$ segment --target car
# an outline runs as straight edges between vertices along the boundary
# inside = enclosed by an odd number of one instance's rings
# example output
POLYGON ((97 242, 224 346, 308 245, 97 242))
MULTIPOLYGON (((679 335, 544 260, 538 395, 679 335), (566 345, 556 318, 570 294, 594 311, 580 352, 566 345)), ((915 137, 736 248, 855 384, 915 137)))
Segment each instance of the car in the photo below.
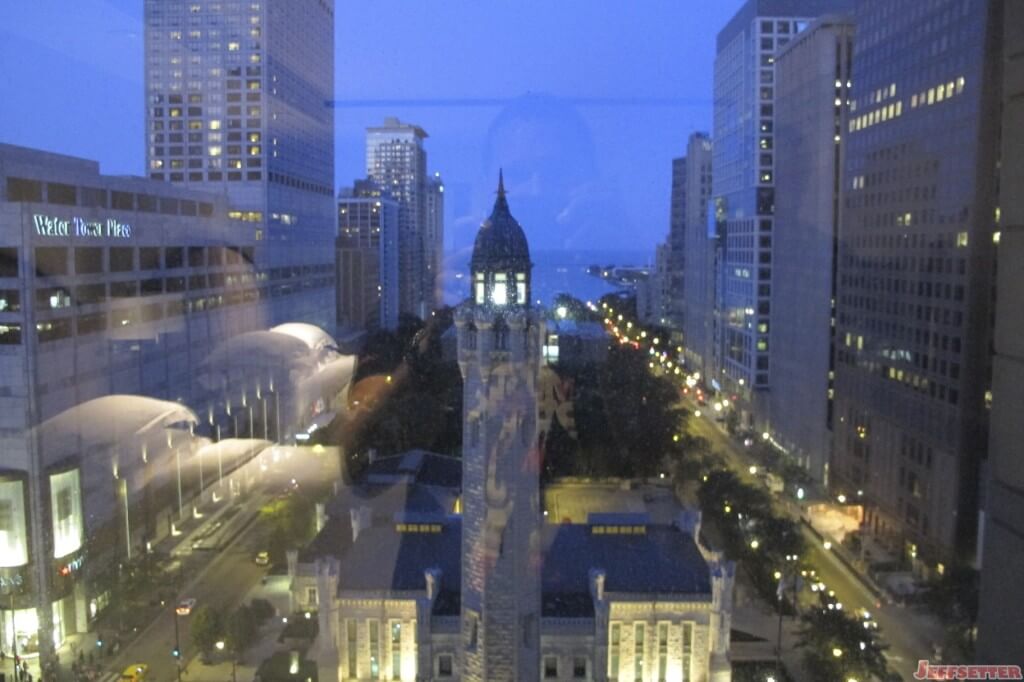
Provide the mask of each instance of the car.
POLYGON ((175 610, 177 615, 182 616, 189 616, 196 604, 196 598, 186 598, 179 601, 175 610))
POLYGON ((148 665, 143 663, 135 663, 125 668, 120 677, 120 682, 143 682, 146 678, 146 674, 148 670, 148 665))
POLYGON ((270 562, 269 557, 269 551, 261 551, 255 555, 254 559, 254 563, 258 566, 268 566, 270 562))

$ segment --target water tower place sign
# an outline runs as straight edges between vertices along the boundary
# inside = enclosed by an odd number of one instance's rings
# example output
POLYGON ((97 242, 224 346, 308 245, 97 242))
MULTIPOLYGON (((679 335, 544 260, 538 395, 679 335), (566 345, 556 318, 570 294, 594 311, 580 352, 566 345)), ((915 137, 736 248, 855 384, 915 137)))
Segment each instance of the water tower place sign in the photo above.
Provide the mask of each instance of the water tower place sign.
POLYGON ((76 216, 69 218, 40 214, 33 214, 33 223, 37 235, 51 237, 73 237, 131 239, 133 228, 130 224, 124 223, 112 218, 104 220, 91 220, 76 216))

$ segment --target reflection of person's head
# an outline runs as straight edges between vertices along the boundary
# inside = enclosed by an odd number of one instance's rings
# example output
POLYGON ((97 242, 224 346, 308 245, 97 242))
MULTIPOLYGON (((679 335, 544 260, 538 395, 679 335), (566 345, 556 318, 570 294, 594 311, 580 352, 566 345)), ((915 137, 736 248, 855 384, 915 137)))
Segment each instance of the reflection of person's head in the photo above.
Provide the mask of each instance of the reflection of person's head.
POLYGON ((534 229, 530 239, 542 246, 546 234, 552 241, 546 245, 560 245, 566 232, 570 232, 566 225, 567 210, 575 197, 598 177, 592 138, 585 122, 573 106, 562 99, 543 95, 527 95, 514 100, 501 111, 488 130, 483 161, 483 174, 492 183, 499 166, 503 168, 517 216, 524 225, 534 229))
POLYGON ((562 99, 544 95, 527 95, 513 100, 499 114, 489 128, 485 145, 484 173, 492 179, 499 165, 505 168, 507 177, 537 178, 544 183, 543 187, 556 190, 592 180, 597 173, 592 139, 587 125, 574 107, 562 99))

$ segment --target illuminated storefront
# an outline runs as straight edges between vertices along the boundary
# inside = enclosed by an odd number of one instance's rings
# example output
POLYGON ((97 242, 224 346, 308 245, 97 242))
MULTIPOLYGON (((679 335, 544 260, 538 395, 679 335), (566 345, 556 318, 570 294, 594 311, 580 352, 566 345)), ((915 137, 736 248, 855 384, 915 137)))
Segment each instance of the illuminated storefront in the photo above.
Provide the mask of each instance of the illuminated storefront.
MULTIPOLYGON (((26 493, 24 476, 16 474, 0 474, 0 568, 10 568, 22 566, 28 563, 28 539, 26 529, 26 493)), ((7 587, 1 583, 0 587, 7 587)))
POLYGON ((78 467, 50 475, 50 495, 53 532, 53 557, 58 560, 80 549, 82 545, 83 531, 80 479, 78 467))

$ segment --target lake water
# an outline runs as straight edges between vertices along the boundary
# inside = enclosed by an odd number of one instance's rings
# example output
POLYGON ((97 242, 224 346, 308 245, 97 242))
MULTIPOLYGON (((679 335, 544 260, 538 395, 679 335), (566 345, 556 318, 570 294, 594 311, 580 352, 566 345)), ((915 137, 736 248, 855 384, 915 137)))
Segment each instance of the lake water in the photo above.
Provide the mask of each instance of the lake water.
MULTIPOLYGON (((584 301, 590 300, 595 301, 603 295, 622 289, 586 272, 590 265, 638 266, 647 264, 654 254, 643 251, 595 251, 538 251, 531 254, 534 264, 532 284, 533 298, 548 306, 558 293, 567 293, 584 301)), ((461 258, 450 258, 446 263, 447 268, 444 280, 445 302, 453 306, 469 296, 468 265, 468 256, 461 258)))

